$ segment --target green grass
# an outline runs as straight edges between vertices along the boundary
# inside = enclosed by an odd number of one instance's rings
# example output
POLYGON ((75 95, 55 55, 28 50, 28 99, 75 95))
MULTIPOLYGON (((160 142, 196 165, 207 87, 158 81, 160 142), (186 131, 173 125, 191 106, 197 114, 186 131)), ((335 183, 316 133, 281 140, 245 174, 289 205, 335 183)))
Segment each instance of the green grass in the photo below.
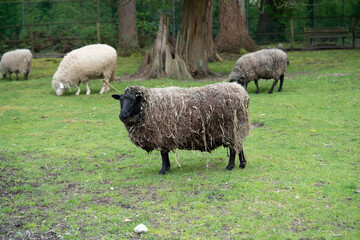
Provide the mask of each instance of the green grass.
MULTIPOLYGON (((140 223, 146 224, 150 232, 140 237, 148 239, 360 239, 360 194, 355 192, 360 190, 359 166, 360 130, 360 50, 343 51, 293 52, 288 53, 290 60, 282 93, 267 94, 273 81, 259 81, 261 93, 255 95, 255 84, 249 84, 251 122, 263 126, 252 130, 245 143, 245 154, 249 163, 244 170, 237 168, 230 172, 224 171, 227 164, 227 150, 221 147, 210 154, 190 151, 178 151, 169 155, 172 167, 166 175, 160 177, 161 160, 159 152, 148 154, 131 143, 124 127, 118 118, 120 104, 111 98, 116 89, 100 96, 101 81, 90 81, 91 95, 86 96, 84 86, 80 95, 75 97, 75 89, 61 97, 57 97, 51 87, 51 79, 61 59, 35 59, 29 81, 0 79, 0 238, 35 238, 56 236, 65 239, 117 239, 140 238, 132 230, 140 223), (123 222, 125 218, 131 219, 130 223, 123 222)), ((225 77, 196 81, 178 81, 171 79, 149 80, 125 80, 112 84, 122 92, 127 86, 136 84, 151 87, 179 86, 183 87, 200 86, 218 81, 225 81, 232 69, 235 61, 209 64, 212 71, 226 73, 225 77)), ((143 59, 136 57, 119 58, 117 75, 134 73, 143 59)))

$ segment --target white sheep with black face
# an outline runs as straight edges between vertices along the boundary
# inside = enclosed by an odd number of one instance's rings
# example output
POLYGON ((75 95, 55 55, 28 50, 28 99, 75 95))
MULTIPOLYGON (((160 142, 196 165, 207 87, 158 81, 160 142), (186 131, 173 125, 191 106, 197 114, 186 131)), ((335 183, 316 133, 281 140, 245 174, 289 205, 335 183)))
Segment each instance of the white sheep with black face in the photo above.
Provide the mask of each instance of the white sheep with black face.
POLYGON ((18 80, 18 73, 24 74, 24 79, 27 80, 28 78, 28 74, 30 73, 32 65, 33 56, 30 50, 26 49, 19 49, 15 50, 4 53, 1 59, 0 64, 0 70, 2 73, 4 79, 8 73, 9 77, 9 80, 11 80, 11 75, 12 73, 16 73, 16 80, 18 80))
POLYGON ((102 94, 110 90, 110 82, 115 80, 115 75, 117 56, 116 50, 111 46, 104 44, 92 44, 69 52, 63 59, 53 77, 52 86, 58 96, 62 96, 65 91, 73 86, 77 86, 78 89, 76 95, 80 95, 80 82, 86 85, 86 94, 90 95, 90 90, 87 82, 92 79, 103 78, 104 83, 100 92, 102 94))
POLYGON ((283 51, 279 49, 264 49, 258 51, 241 56, 237 61, 229 77, 230 82, 237 82, 246 88, 248 83, 251 81, 254 81, 257 88, 256 93, 259 93, 258 79, 274 79, 274 83, 268 93, 272 93, 275 86, 278 80, 280 79, 280 84, 278 92, 282 91, 282 87, 284 79, 284 75, 287 67, 289 64, 289 60, 287 54, 283 51))

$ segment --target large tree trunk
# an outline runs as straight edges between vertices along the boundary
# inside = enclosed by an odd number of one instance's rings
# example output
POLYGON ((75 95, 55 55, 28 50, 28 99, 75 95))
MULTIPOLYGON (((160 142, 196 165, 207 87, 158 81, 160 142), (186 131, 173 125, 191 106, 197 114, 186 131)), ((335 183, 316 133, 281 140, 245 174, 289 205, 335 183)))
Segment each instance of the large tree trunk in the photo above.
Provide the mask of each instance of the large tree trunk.
POLYGON ((137 29, 136 22, 136 0, 118 0, 118 9, 119 25, 118 54, 121 56, 128 56, 135 52, 137 52, 139 48, 138 45, 137 29))
POLYGON ((206 44, 205 48, 207 52, 207 56, 208 62, 216 62, 217 60, 218 59, 222 61, 222 59, 219 59, 213 39, 213 31, 212 33, 213 25, 213 0, 211 0, 207 6, 206 21, 207 25, 206 34, 207 35, 206 40, 206 44))
POLYGON ((178 56, 177 49, 175 50, 171 42, 172 42, 169 36, 169 18, 163 14, 160 19, 159 28, 154 44, 151 50, 146 52, 144 59, 142 63, 135 74, 135 76, 148 79, 152 78, 175 77, 178 79, 193 79, 184 61, 178 56))
POLYGON ((258 47, 248 33, 247 28, 246 16, 245 7, 245 0, 219 0, 219 32, 215 39, 216 46, 219 52, 226 52, 239 53, 240 48, 243 48, 250 52, 258 49, 258 47))
POLYGON ((200 77, 209 76, 213 75, 209 68, 207 64, 208 58, 208 54, 210 46, 208 45, 209 32, 207 20, 207 16, 211 13, 208 12, 213 8, 208 6, 212 4, 213 0, 183 0, 183 9, 182 26, 180 39, 178 43, 179 54, 182 59, 186 62, 191 72, 194 77, 200 77))

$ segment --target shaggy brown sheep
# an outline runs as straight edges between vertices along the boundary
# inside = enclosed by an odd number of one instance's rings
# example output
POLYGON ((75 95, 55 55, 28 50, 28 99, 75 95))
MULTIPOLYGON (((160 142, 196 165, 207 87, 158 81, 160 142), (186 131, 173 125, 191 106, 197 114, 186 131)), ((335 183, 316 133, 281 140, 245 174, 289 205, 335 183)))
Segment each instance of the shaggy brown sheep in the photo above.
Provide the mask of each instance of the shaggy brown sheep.
POLYGON ((260 93, 259 92, 258 79, 274 79, 274 83, 268 93, 271 94, 278 80, 280 79, 280 84, 278 92, 282 91, 282 87, 284 79, 284 75, 286 68, 289 64, 289 60, 287 54, 283 51, 279 49, 264 49, 258 51, 241 56, 237 61, 232 72, 229 77, 230 82, 237 82, 246 88, 248 83, 251 81, 254 81, 257 88, 256 94, 260 93))
POLYGON ((148 89, 143 87, 135 86, 127 87, 123 95, 112 95, 113 98, 120 100, 121 106, 121 111, 119 117, 124 124, 129 134, 131 141, 138 146, 149 152, 153 150, 160 150, 162 158, 162 168, 159 173, 163 174, 170 169, 170 163, 168 153, 174 149, 197 150, 210 152, 214 149, 220 146, 229 147, 230 151, 229 163, 226 169, 231 170, 235 165, 235 155, 239 154, 241 168, 245 168, 246 162, 242 147, 243 141, 248 134, 250 129, 250 124, 248 108, 249 102, 249 97, 245 89, 238 84, 232 83, 217 83, 202 87, 186 88, 171 87, 165 88, 152 88, 148 89))

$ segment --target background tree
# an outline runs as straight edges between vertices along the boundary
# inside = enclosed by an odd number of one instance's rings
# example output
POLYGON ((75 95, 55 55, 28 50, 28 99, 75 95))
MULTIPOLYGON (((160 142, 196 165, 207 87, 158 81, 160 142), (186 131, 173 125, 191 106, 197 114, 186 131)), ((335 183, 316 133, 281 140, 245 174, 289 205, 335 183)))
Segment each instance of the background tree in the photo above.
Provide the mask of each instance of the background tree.
POLYGON ((250 52, 259 49, 255 43, 248 33, 247 28, 246 11, 245 4, 245 0, 219 0, 219 32, 215 39, 216 47, 219 52, 226 52, 239 53, 240 48, 243 48, 250 52))
POLYGON ((213 40, 213 8, 214 8, 213 4, 213 0, 211 0, 207 6, 206 17, 206 22, 207 26, 206 31, 206 44, 205 48, 207 52, 206 54, 208 63, 209 62, 215 62, 219 59, 221 62, 222 60, 217 53, 215 44, 213 40))
POLYGON ((212 29, 210 35, 207 21, 211 13, 208 11, 212 10, 212 7, 208 7, 213 4, 213 0, 199 0, 195 1, 189 0, 184 0, 183 3, 182 26, 180 40, 178 43, 179 55, 187 64, 191 73, 195 77, 205 77, 213 75, 209 68, 207 64, 208 56, 210 50, 211 44, 208 43, 210 36, 212 37, 212 29))
POLYGON ((159 28, 155 41, 151 50, 146 52, 143 62, 140 66, 136 73, 137 76, 151 78, 157 78, 175 76, 178 78, 204 77, 213 75, 208 66, 207 61, 212 49, 216 52, 212 40, 212 24, 208 24, 208 20, 212 18, 213 0, 198 0, 196 1, 184 0, 183 9, 183 16, 181 32, 177 39, 175 48, 172 40, 169 36, 169 18, 163 14, 160 20, 159 28))
POLYGON ((136 16, 136 0, 118 0, 118 15, 119 31, 118 54, 121 56, 128 56, 135 52, 139 50, 137 33, 136 16))

